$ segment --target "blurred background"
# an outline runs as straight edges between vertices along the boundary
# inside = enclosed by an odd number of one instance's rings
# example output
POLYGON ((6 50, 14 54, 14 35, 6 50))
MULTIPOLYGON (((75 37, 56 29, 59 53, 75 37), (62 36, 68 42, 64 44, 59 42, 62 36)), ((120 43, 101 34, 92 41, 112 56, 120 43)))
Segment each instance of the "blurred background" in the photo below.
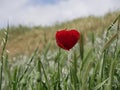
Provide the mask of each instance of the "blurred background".
MULTIPOLYGON (((49 47, 51 51, 52 50, 56 50, 58 48, 55 41, 55 34, 57 30, 66 29, 64 28, 71 29, 76 29, 82 33, 83 33, 87 42, 87 39, 89 43, 89 37, 92 31, 98 37, 100 33, 102 34, 106 29, 120 13, 120 0, 0 0, 0 44, 5 36, 4 31, 9 23, 9 35, 7 45, 7 49, 10 56, 24 55, 28 54, 27 55, 31 54, 37 46, 39 46, 41 51, 49 47)), ((0 47, 0 52, 1 50, 1 45, 0 47)))
POLYGON ((0 0, 0 28, 6 27, 7 23, 9 22, 10 25, 12 25, 16 26, 22 24, 20 25, 35 26, 41 25, 44 26, 48 26, 53 25, 56 23, 60 23, 66 21, 72 20, 81 17, 85 17, 91 15, 100 16, 106 14, 107 12, 111 12, 116 10, 120 10, 120 0, 0 0))

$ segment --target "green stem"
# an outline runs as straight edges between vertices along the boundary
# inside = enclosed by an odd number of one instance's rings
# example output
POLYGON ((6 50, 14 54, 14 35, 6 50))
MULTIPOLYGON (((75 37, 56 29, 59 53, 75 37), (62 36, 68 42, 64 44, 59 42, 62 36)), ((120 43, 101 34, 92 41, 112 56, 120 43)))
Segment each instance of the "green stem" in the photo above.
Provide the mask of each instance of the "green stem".
POLYGON ((59 90, 61 90, 60 83, 60 62, 58 60, 58 86, 59 90))
MULTIPOLYGON (((61 90, 60 81, 60 60, 58 60, 58 90, 61 90)), ((60 47, 59 49, 59 58, 61 54, 61 52, 60 47)))

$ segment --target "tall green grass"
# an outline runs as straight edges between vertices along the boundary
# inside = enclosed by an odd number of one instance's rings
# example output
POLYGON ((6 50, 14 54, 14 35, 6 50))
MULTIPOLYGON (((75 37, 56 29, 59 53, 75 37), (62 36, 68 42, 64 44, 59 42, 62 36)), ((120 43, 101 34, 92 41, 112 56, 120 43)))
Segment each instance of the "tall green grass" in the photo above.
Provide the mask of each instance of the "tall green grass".
POLYGON ((120 32, 120 15, 119 15, 108 28, 108 29, 104 31, 102 35, 98 37, 94 32, 89 33, 89 37, 87 42, 84 41, 84 34, 81 34, 81 38, 78 44, 70 51, 66 51, 59 48, 54 51, 55 52, 51 51, 51 47, 49 43, 47 45, 46 39, 47 35, 45 34, 44 33, 45 38, 44 38, 46 43, 44 46, 44 50, 40 51, 39 47, 34 47, 36 48, 31 57, 23 56, 21 56, 17 58, 13 58, 11 61, 6 50, 7 41, 9 37, 9 26, 5 32, 5 37, 3 38, 2 51, 0 61, 0 90, 120 90, 120 38, 119 40, 120 32))

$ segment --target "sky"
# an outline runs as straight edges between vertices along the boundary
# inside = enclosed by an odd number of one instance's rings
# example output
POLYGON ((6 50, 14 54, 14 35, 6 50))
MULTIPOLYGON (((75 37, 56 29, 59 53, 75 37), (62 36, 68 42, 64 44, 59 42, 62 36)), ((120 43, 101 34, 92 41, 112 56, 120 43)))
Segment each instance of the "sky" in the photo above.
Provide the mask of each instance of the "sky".
POLYGON ((53 25, 56 23, 60 23, 66 21, 75 19, 81 17, 85 17, 90 15, 94 15, 99 16, 103 15, 110 11, 119 10, 120 10, 120 0, 0 0, 0 28, 6 27, 8 22, 9 22, 10 25, 16 25, 14 26, 21 24, 21 25, 36 26, 40 25, 44 26, 48 25, 47 26, 53 25))

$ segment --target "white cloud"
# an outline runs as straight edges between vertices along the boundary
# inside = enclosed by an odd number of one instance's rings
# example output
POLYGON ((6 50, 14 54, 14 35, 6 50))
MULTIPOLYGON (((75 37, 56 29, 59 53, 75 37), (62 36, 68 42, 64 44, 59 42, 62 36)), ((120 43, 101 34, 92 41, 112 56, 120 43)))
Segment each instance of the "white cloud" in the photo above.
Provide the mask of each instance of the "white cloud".
POLYGON ((120 1, 118 0, 59 0, 59 2, 55 4, 37 5, 39 4, 35 5, 29 4, 29 1, 31 0, 0 0, 0 27, 4 27, 7 23, 9 19, 10 24, 16 25, 20 24, 24 24, 28 25, 32 24, 33 25, 51 25, 56 22, 60 22, 64 21, 69 20, 80 17, 80 16, 97 15, 102 15, 111 10, 112 11, 116 9, 120 9, 120 1))

